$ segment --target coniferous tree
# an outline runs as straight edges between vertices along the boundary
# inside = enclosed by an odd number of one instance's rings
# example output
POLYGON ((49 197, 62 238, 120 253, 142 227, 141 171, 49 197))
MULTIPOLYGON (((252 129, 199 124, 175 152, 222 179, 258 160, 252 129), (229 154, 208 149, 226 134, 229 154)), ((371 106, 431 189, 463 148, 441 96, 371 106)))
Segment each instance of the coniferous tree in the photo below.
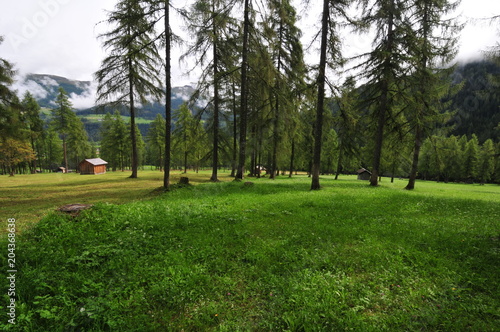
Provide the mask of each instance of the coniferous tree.
POLYGON ((52 117, 53 119, 52 124, 54 128, 59 134, 61 136, 63 147, 63 155, 64 163, 66 171, 69 169, 67 147, 67 140, 68 136, 71 131, 73 124, 77 119, 75 114, 72 110, 73 106, 65 90, 61 87, 59 87, 57 97, 55 102, 57 106, 56 108, 52 110, 52 117))
POLYGON ((273 64, 274 78, 271 86, 272 90, 272 97, 274 113, 273 117, 272 146, 272 155, 270 171, 270 178, 274 178, 277 170, 278 154, 278 147, 284 135, 283 128, 286 124, 284 120, 289 119, 293 116, 293 111, 296 106, 295 102, 298 98, 300 90, 304 88, 305 67, 302 46, 300 41, 301 33, 300 29, 296 25, 296 12, 289 0, 269 0, 268 5, 269 13, 264 21, 264 35, 267 40, 268 48, 273 64))
POLYGON ((483 184, 491 180, 495 169, 495 147, 493 142, 490 138, 483 143, 480 152, 478 170, 478 177, 479 181, 483 184))
MULTIPOLYGON (((9 137, 19 138, 20 131, 23 126, 20 117, 20 104, 15 92, 11 87, 14 81, 14 77, 16 73, 12 64, 8 61, 6 59, 0 58, 0 141, 9 137)), ((3 37, 0 35, 0 45, 3 41, 3 37)))
POLYGON ((124 171, 126 167, 130 166, 130 130, 127 130, 127 126, 119 111, 116 111, 112 117, 108 112, 105 117, 102 128, 101 137, 101 154, 102 158, 108 161, 110 167, 114 172, 118 169, 124 171))
POLYGON ((93 157, 92 146, 89 141, 87 133, 81 120, 75 116, 71 123, 70 128, 67 139, 68 155, 68 160, 72 160, 74 163, 75 168, 82 159, 93 157))
POLYGON ((497 142, 495 145, 495 153, 494 164, 493 181, 494 182, 498 184, 500 184, 500 142, 497 142))
POLYGON ((150 151, 151 158, 151 162, 161 170, 164 164, 164 160, 165 142, 165 119, 159 114, 157 114, 156 118, 150 125, 147 135, 147 141, 148 151, 150 151))
POLYGON ((408 2, 397 0, 383 0, 375 1, 365 0, 363 4, 363 27, 374 27, 375 31, 374 43, 374 49, 363 56, 368 59, 359 66, 363 71, 361 76, 367 80, 367 93, 365 97, 366 105, 370 107, 373 116, 376 122, 376 127, 374 135, 374 143, 370 185, 377 186, 379 177, 381 174, 380 170, 385 126, 393 111, 398 99, 404 89, 404 79, 408 66, 407 52, 405 48, 407 28, 408 23, 405 18, 410 6, 408 2))
MULTIPOLYGON (((187 173, 189 157, 198 155, 199 142, 203 140, 203 129, 200 127, 198 119, 193 116, 191 111, 184 102, 174 113, 176 119, 175 126, 173 131, 174 145, 177 149, 181 151, 181 162, 184 167, 184 173, 187 173)), ((194 160, 197 162, 200 160, 194 160)))
POLYGON ((239 145, 238 164, 236 176, 236 179, 243 179, 244 175, 246 158, 247 134, 248 104, 247 76, 248 66, 248 45, 250 29, 250 0, 244 0, 243 37, 242 35, 243 42, 242 46, 241 77, 241 103, 239 115, 240 117, 239 145))
POLYGON ((350 159, 359 154, 359 148, 362 143, 361 133, 359 128, 360 124, 360 116, 355 112, 357 103, 360 97, 355 85, 355 81, 353 77, 348 77, 341 89, 341 95, 338 99, 338 112, 334 118, 335 127, 338 138, 338 150, 339 148, 335 179, 338 179, 338 176, 349 162, 350 159))
POLYGON ((458 3, 453 3, 447 0, 413 0, 413 10, 411 30, 407 30, 407 38, 410 57, 409 61, 413 64, 414 72, 411 77, 414 83, 410 83, 413 87, 411 95, 413 102, 408 113, 408 117, 414 133, 414 142, 412 164, 408 183, 405 189, 414 189, 418 168, 418 160, 422 141, 426 133, 439 119, 443 119, 439 105, 447 91, 450 84, 446 78, 451 73, 442 67, 438 60, 442 63, 447 63, 455 56, 456 52, 455 46, 457 41, 455 34, 461 29, 452 19, 444 19, 445 15, 455 9, 458 3))
POLYGON ((452 181, 457 181, 462 179, 463 154, 463 150, 460 149, 458 140, 456 136, 451 136, 447 138, 443 137, 441 139, 440 149, 442 154, 443 168, 443 179, 445 182, 452 181))
POLYGON ((60 165, 60 160, 63 160, 63 155, 62 142, 59 136, 55 130, 49 126, 43 140, 42 149, 42 155, 45 156, 45 167, 49 169, 54 169, 60 165))
POLYGON ((170 176, 171 154, 171 124, 172 120, 171 99, 171 92, 172 88, 171 83, 171 42, 172 40, 170 22, 170 13, 169 9, 170 5, 170 0, 164 0, 164 35, 165 57, 164 61, 165 67, 165 136, 164 169, 164 174, 163 187, 168 191, 170 184, 170 176))
POLYGON ((110 12, 107 20, 113 27, 110 31, 99 36, 104 39, 103 47, 111 53, 103 61, 100 69, 94 74, 98 83, 97 94, 97 103, 111 102, 120 105, 128 105, 130 112, 130 131, 132 155, 132 171, 131 178, 136 178, 139 163, 138 158, 137 135, 135 117, 137 103, 146 104, 149 97, 159 101, 164 92, 161 88, 161 82, 158 76, 158 69, 161 65, 161 58, 154 42, 154 25, 148 20, 143 2, 139 0, 120 0, 116 5, 114 11, 110 12))
POLYGON ((37 159, 40 158, 40 143, 44 133, 43 122, 40 117, 40 106, 31 93, 26 92, 23 98, 22 103, 22 110, 24 121, 29 131, 29 139, 32 149, 36 152, 37 158, 34 159, 32 165, 32 173, 35 173, 37 170, 37 159))
POLYGON ((221 104, 220 87, 221 75, 228 71, 228 67, 225 60, 232 50, 234 51, 234 45, 231 41, 234 39, 233 34, 236 29, 234 21, 231 15, 231 11, 236 1, 218 0, 197 0, 192 6, 189 14, 187 17, 189 24, 189 30, 194 38, 194 42, 185 55, 196 55, 196 66, 205 66, 208 56, 209 60, 207 66, 203 68, 203 72, 199 84, 197 95, 203 94, 210 89, 213 95, 211 101, 213 113, 212 130, 213 134, 212 155, 212 174, 210 180, 214 182, 218 181, 217 173, 219 162, 219 135, 221 104))
POLYGON ((100 139, 100 157, 108 162, 107 168, 110 170, 116 171, 116 166, 114 163, 114 154, 116 150, 114 149, 115 145, 114 145, 112 132, 113 128, 113 117, 108 111, 103 118, 101 124, 99 133, 100 139))
POLYGON ((465 147, 464 154, 463 165, 463 170, 465 178, 469 183, 475 180, 478 174, 479 156, 479 143, 476 135, 472 135, 472 137, 467 143, 465 147))
POLYGON ((312 165, 311 174, 312 172, 312 179, 311 190, 320 190, 320 184, 319 180, 320 170, 321 154, 322 136, 323 116, 324 108, 325 90, 327 54, 328 29, 330 17, 329 0, 323 0, 322 24, 321 33, 321 45, 320 54, 319 71, 317 81, 318 89, 316 111, 316 119, 314 127, 314 145, 312 165))
POLYGON ((325 100, 326 71, 328 66, 337 69, 343 61, 340 50, 340 40, 338 32, 340 20, 347 18, 346 13, 347 8, 351 1, 347 0, 335 1, 323 0, 322 25, 320 33, 321 46, 320 49, 320 59, 318 69, 318 74, 316 82, 317 88, 316 119, 314 123, 314 143, 312 164, 311 169, 312 177, 311 190, 320 190, 320 185, 319 178, 321 167, 321 157, 325 100))

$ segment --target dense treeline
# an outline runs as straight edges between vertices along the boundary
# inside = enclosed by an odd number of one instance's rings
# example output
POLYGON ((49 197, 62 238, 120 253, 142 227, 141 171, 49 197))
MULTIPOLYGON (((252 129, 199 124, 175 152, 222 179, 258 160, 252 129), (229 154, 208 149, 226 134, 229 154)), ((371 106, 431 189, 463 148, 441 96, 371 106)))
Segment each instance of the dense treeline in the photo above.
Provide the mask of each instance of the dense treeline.
POLYGON ((452 78, 455 84, 462 84, 461 89, 451 98, 452 102, 452 107, 456 112, 451 123, 453 126, 452 134, 458 136, 466 135, 470 138, 475 133, 481 143, 490 138, 497 143, 500 139, 500 131, 498 125, 500 122, 500 114, 499 110, 500 100, 500 90, 493 77, 500 75, 500 68, 498 63, 490 61, 478 61, 469 63, 458 65, 452 75, 452 78))
MULTIPOLYGON (((131 119, 127 125, 119 113, 107 114, 99 130, 93 129, 93 135, 99 134, 99 156, 108 161, 112 170, 131 169, 134 178, 140 165, 152 165, 165 172, 164 186, 168 188, 168 172, 173 166, 185 170, 212 167, 211 181, 217 181, 217 169, 228 166, 236 178, 262 175, 264 167, 271 178, 284 173, 291 177, 295 170, 307 171, 312 177, 312 189, 320 189, 319 174, 355 173, 361 166, 372 171, 370 185, 377 185, 382 175, 410 177, 407 189, 413 189, 416 178, 450 181, 497 181, 499 159, 498 120, 497 79, 498 67, 486 62, 473 66, 443 67, 443 63, 450 63, 456 53, 456 42, 461 26, 453 20, 443 19, 456 8, 455 2, 438 0, 368 0, 335 2, 324 0, 321 28, 317 33, 320 49, 317 67, 305 64, 296 9, 288 0, 269 0, 265 1, 197 0, 187 9, 174 8, 168 1, 120 0, 108 18, 114 28, 100 37, 108 53, 95 77, 98 83, 98 104, 109 109, 127 110, 131 119), (170 47, 179 39, 170 23, 171 8, 185 20, 192 41, 185 56, 195 56, 195 66, 202 69, 202 75, 191 102, 172 110, 170 75, 170 47), (375 31, 371 50, 357 57, 356 65, 351 65, 341 52, 340 27, 349 27, 359 33, 375 31), (147 130, 141 132, 135 122, 136 109, 149 103, 158 105, 165 102, 165 114, 158 114, 147 130), (360 4, 364 9, 355 16, 347 15, 349 6, 360 4)), ((70 108, 62 90, 50 121, 40 132, 44 142, 50 137, 55 148, 51 155, 35 143, 42 138, 31 138, 31 155, 3 161, 4 172, 23 164, 33 171, 38 167, 50 168, 49 162, 72 168, 79 159, 96 155, 79 121, 72 118, 56 120, 70 108)), ((37 133, 24 119, 25 132, 37 133)), ((8 107, 12 114, 20 113, 15 108, 14 103, 8 107)), ((26 134, 22 141, 30 143, 30 135, 26 134)), ((491 59, 498 58, 494 51, 491 59)))
POLYGON ((4 59, 0 59, 0 164, 2 173, 13 175, 17 173, 35 173, 44 170, 53 170, 62 165, 67 169, 75 168, 82 158, 96 156, 96 147, 90 143, 82 122, 76 115, 66 92, 63 88, 60 88, 55 102, 55 107, 46 121, 42 120, 39 104, 30 93, 26 92, 21 101, 11 87, 16 73, 11 63, 4 59))

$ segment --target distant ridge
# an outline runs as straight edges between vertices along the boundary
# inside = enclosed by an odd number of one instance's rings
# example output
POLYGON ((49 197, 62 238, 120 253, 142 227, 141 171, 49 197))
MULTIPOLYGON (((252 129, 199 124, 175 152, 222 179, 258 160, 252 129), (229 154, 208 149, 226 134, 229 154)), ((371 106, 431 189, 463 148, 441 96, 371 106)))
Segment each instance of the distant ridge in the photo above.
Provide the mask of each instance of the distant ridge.
MULTIPOLYGON (((55 75, 47 74, 28 74, 17 82, 15 87, 18 91, 20 99, 27 90, 35 97, 41 107, 50 108, 54 108, 58 90, 60 86, 67 92, 74 107, 80 113, 90 113, 91 109, 95 107, 95 95, 97 86, 95 82, 75 80, 55 75)), ((184 85, 185 86, 172 88, 172 107, 174 110, 191 97, 195 89, 189 85, 184 85)), ((159 113, 164 113, 164 105, 156 103, 155 104, 147 105, 140 111, 141 116, 153 119, 159 113)))

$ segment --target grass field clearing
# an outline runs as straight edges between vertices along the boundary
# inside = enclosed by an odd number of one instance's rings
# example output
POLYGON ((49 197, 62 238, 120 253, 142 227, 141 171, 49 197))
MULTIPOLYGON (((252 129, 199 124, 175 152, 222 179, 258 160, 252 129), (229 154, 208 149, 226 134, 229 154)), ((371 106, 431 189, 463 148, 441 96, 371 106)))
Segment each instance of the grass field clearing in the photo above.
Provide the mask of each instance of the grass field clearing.
MULTIPOLYGON (((74 219, 53 212, 18 236, 17 256, 19 264, 17 327, 25 331, 345 331, 497 331, 500 324, 499 245, 500 187, 426 182, 418 182, 416 191, 404 191, 405 180, 397 180, 393 185, 385 178, 377 189, 347 176, 336 181, 329 177, 322 177, 323 190, 309 191, 310 179, 305 176, 281 177, 274 181, 266 179, 247 179, 255 184, 248 186, 240 182, 205 183, 211 174, 188 174, 197 185, 162 194, 151 194, 161 183, 162 172, 139 172, 142 179, 134 180, 111 173, 102 177, 69 175, 61 181, 69 187, 78 186, 82 191, 70 198, 79 202, 90 192, 114 183, 103 191, 95 207, 74 219)), ((51 177, 49 183, 1 186, 2 192, 16 189, 21 197, 28 196, 29 187, 53 188, 52 200, 62 203, 69 192, 56 192, 57 184, 51 177)), ((53 208, 38 201, 46 212, 53 208)), ((0 324, 6 331, 14 326, 0 324)))

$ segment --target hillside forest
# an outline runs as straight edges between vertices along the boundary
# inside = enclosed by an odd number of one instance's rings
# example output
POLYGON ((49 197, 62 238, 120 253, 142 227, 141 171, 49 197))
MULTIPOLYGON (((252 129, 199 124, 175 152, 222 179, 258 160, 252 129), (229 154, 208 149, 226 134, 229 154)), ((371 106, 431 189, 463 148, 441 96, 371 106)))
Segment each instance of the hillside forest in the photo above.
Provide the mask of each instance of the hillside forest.
MULTIPOLYGON (((164 187, 168 189, 171 168, 193 173, 205 167, 212 170, 211 181, 218 181, 217 172, 220 168, 231 169, 231 175, 240 180, 247 176, 292 176, 298 171, 307 172, 312 178, 311 189, 320 189, 319 176, 326 174, 354 174, 363 167, 371 172, 370 184, 375 187, 383 176, 409 178, 407 189, 413 189, 416 179, 478 183, 500 183, 499 48, 492 47, 481 60, 465 63, 454 63, 461 24, 447 18, 456 5, 449 0, 393 0, 323 1, 323 14, 316 36, 318 51, 315 64, 306 63, 301 31, 297 25, 297 8, 288 0, 197 0, 188 8, 174 8, 168 1, 119 0, 108 16, 110 30, 99 37, 107 55, 94 77, 98 87, 95 107, 85 110, 75 110, 67 92, 75 93, 75 86, 67 82, 59 86, 56 93, 38 100, 29 91, 20 97, 12 88, 17 73, 10 59, 0 59, 0 171, 4 174, 51 172, 61 167, 76 172, 81 159, 98 157, 106 160, 110 171, 131 171, 136 178, 144 166, 164 171, 164 187), (196 88, 189 88, 189 99, 180 100, 173 97, 171 78, 171 50, 179 41, 170 24, 172 12, 183 19, 190 36, 184 56, 197 59, 192 66, 203 71, 196 88), (345 28, 373 37, 371 50, 352 59, 343 55, 340 35, 345 28), (350 17, 348 7, 357 5, 365 8, 350 17)), ((498 24, 498 16, 490 20, 493 27, 498 24)))

